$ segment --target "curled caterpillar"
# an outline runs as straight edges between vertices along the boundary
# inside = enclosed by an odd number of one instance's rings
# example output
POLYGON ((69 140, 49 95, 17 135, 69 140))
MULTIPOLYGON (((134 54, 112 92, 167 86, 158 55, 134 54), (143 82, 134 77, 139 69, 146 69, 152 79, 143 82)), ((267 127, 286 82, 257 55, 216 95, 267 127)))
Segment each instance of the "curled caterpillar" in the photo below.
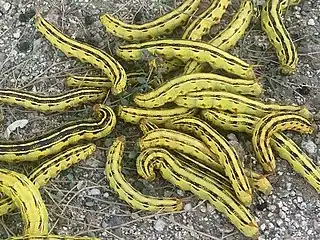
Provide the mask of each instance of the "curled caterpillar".
POLYGON ((256 82, 250 80, 238 79, 230 78, 215 74, 211 73, 197 73, 193 74, 179 76, 169 81, 163 85, 156 89, 150 92, 142 94, 137 94, 134 98, 135 103, 139 106, 147 108, 152 108, 161 106, 169 102, 173 101, 179 96, 184 95, 190 92, 204 90, 221 91, 225 91, 240 94, 256 96, 260 95, 262 92, 262 88, 260 84, 256 82))
POLYGON ((129 184, 124 177, 121 172, 121 167, 124 149, 125 140, 123 136, 116 139, 110 148, 108 152, 106 165, 105 170, 105 174, 109 182, 110 187, 118 194, 120 198, 128 203, 132 208, 150 211, 163 211, 167 212, 178 211, 183 208, 183 203, 181 200, 173 198, 158 198, 144 195, 136 189, 129 184))
POLYGON ((182 189, 183 190, 190 191, 202 199, 207 200, 219 211, 227 216, 230 221, 247 237, 253 237, 258 235, 258 227, 254 218, 250 213, 236 198, 233 194, 226 189, 224 184, 222 184, 218 181, 215 181, 209 177, 204 179, 202 174, 197 171, 197 168, 190 169, 182 165, 180 161, 166 150, 164 149, 150 148, 143 151, 137 159, 137 170, 140 176, 146 179, 152 180, 154 177, 154 170, 157 169, 161 174, 163 178, 182 189))
POLYGON ((285 112, 293 112, 308 119, 312 119, 312 115, 308 109, 304 107, 300 106, 270 104, 257 100, 251 99, 245 96, 239 95, 232 93, 225 92, 207 91, 198 91, 189 93, 184 96, 179 96, 173 101, 179 106, 189 108, 200 108, 205 109, 212 108, 220 110, 224 110, 229 111, 235 113, 243 113, 260 117, 262 117, 272 112, 276 112, 280 111, 285 112))
POLYGON ((159 109, 147 109, 139 108, 128 106, 119 106, 118 108, 117 115, 122 119, 127 122, 135 124, 139 124, 140 120, 144 118, 156 124, 161 124, 172 118, 179 116, 182 116, 193 115, 195 111, 194 109, 190 109, 182 107, 167 108, 159 109))
POLYGON ((199 42, 188 40, 157 40, 136 44, 131 44, 118 47, 116 51, 117 55, 125 60, 130 61, 142 59, 146 51, 154 55, 158 54, 168 59, 177 58, 185 62, 189 60, 195 60, 201 63, 208 63, 215 68, 224 70, 227 72, 245 79, 255 79, 255 74, 253 70, 253 66, 234 56, 222 50, 207 43, 199 42))
POLYGON ((68 236, 52 235, 53 234, 47 235, 38 235, 40 234, 34 235, 28 235, 30 234, 22 236, 15 237, 11 237, 5 240, 100 240, 100 238, 90 237, 81 237, 77 236, 77 237, 72 236, 68 236))
POLYGON ((19 141, 0 141, 0 161, 12 162, 29 161, 35 161, 57 153, 66 147, 84 140, 95 140, 107 136, 114 129, 116 122, 116 115, 110 107, 100 104, 96 104, 94 107, 94 114, 96 115, 96 119, 80 120, 68 123, 38 136, 27 140, 19 141))
MULTIPOLYGON (((69 148, 63 152, 58 154, 42 163, 34 170, 32 172, 28 177, 33 184, 38 188, 44 186, 50 179, 54 178, 62 171, 77 163, 82 160, 86 159, 89 156, 94 152, 96 148, 94 144, 90 143, 85 145, 79 145, 69 148)), ((4 215, 11 211, 16 207, 11 198, 7 197, 0 200, 0 216, 4 215)))
POLYGON ((128 24, 121 21, 115 18, 108 14, 101 15, 100 18, 101 23, 106 27, 106 31, 111 33, 120 38, 124 39, 128 41, 135 41, 148 40, 156 38, 159 36, 166 35, 170 34, 176 28, 180 26, 185 24, 192 14, 197 10, 200 0, 185 0, 181 5, 172 11, 150 22, 143 24, 128 24))
POLYGON ((252 140, 253 148, 256 154, 257 158, 265 171, 270 172, 274 172, 276 168, 276 164, 275 160, 270 144, 270 140, 274 133, 285 130, 294 130, 303 133, 312 133, 313 129, 310 122, 305 118, 293 113, 288 112, 286 113, 271 113, 260 119, 256 124, 253 130, 252 136, 252 140))
POLYGON ((0 191, 7 195, 14 203, 19 209, 24 223, 24 234, 48 234, 48 215, 46 207, 43 201, 40 193, 37 187, 24 175, 10 170, 4 169, 0 169, 0 191))
POLYGON ((89 102, 94 102, 102 100, 106 96, 106 92, 100 89, 94 88, 82 88, 73 90, 63 93, 55 95, 47 96, 37 94, 22 90, 14 89, 0 89, 0 102, 22 106, 25 108, 30 109, 36 110, 42 112, 47 112, 64 111, 72 107, 76 107, 82 104, 89 102))
POLYGON ((74 57, 84 62, 87 62, 102 70, 106 75, 113 83, 112 91, 114 94, 118 94, 122 92, 126 86, 127 77, 125 71, 118 61, 117 61, 110 55, 103 51, 83 43, 78 42, 68 37, 48 22, 38 13, 36 17, 36 26, 39 32, 41 32, 46 39, 53 45, 63 52, 68 56, 74 57))

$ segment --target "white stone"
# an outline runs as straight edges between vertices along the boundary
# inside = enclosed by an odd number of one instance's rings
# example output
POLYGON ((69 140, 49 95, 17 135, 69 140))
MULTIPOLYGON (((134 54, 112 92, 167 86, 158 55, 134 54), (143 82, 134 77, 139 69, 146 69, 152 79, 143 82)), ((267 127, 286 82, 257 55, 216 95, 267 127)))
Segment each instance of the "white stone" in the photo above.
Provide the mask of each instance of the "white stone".
POLYGON ((11 9, 11 4, 9 2, 5 2, 3 5, 3 8, 6 12, 9 11, 10 7, 11 9))
POLYGON ((307 151, 307 153, 311 154, 315 154, 317 151, 317 146, 313 141, 309 140, 307 141, 303 141, 301 144, 302 148, 307 151))
POLYGON ((155 224, 154 226, 155 230, 159 232, 163 231, 167 224, 164 220, 160 219, 158 219, 155 224))
POLYGON ((95 188, 93 189, 91 189, 88 193, 88 195, 100 195, 101 193, 101 191, 99 189, 95 188))
POLYGON ((190 211, 192 208, 192 204, 190 203, 188 203, 184 205, 184 210, 186 211, 190 211))
POLYGON ((13 32, 13 37, 17 39, 21 36, 21 34, 20 30, 17 30, 14 34, 13 32))
POLYGON ((310 26, 314 26, 315 24, 315 23, 314 19, 309 19, 308 22, 309 27, 310 26))

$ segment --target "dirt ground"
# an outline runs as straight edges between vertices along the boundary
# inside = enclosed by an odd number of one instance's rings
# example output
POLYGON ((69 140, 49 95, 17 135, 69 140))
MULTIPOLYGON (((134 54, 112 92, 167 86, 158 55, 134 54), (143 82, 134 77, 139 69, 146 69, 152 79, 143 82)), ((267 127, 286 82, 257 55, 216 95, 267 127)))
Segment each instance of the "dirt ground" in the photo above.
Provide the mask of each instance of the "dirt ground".
MULTIPOLYGON (((154 182, 147 182, 138 178, 135 169, 135 160, 138 150, 135 144, 141 133, 136 126, 119 121, 116 130, 107 138, 96 142, 99 147, 93 156, 65 171, 41 189, 50 217, 50 232, 55 234, 96 236, 102 239, 146 239, 151 240, 180 239, 246 239, 227 220, 210 205, 160 179, 154 182), (176 196, 184 199, 187 203, 183 211, 176 213, 157 214, 134 210, 127 206, 109 187, 104 175, 105 154, 113 139, 120 135, 126 135, 127 141, 123 172, 130 183, 144 193, 157 196, 176 196)), ((113 54, 116 46, 125 43, 106 32, 98 17, 101 13, 110 13, 127 22, 145 22, 165 13, 179 4, 181 0, 54 0, 48 1, 0 0, 0 88, 17 88, 47 94, 52 94, 66 90, 64 79, 70 73, 83 74, 92 73, 102 75, 89 64, 84 64, 75 59, 66 57, 63 53, 56 49, 36 31, 33 18, 36 10, 65 33, 75 39, 86 42, 113 54)), ((320 114, 320 0, 302 0, 301 4, 288 10, 285 16, 285 22, 298 50, 299 60, 296 74, 289 76, 281 76, 275 54, 260 26, 259 19, 255 19, 244 37, 231 52, 251 63, 259 65, 256 69, 265 90, 263 98, 267 101, 292 104, 305 105, 314 113, 315 126, 319 126, 320 114)), ((255 193, 255 201, 251 208, 252 213, 256 216, 260 227, 260 239, 318 239, 320 235, 320 199, 316 191, 283 160, 278 159, 277 174, 269 177, 274 189, 270 197, 255 193)), ((28 124, 22 129, 18 129, 11 134, 10 140, 28 138, 72 120, 90 117, 91 106, 80 107, 63 113, 43 114, 17 107, 0 104, 0 137, 4 140, 4 133, 8 125, 17 120, 28 119, 28 124)), ((289 134, 313 160, 320 166, 320 135, 317 130, 311 135, 289 134)), ((18 210, 0 218, 0 239, 22 234, 23 225, 18 210)), ((242 134, 231 135, 226 132, 228 138, 239 142, 245 154, 246 164, 256 165, 249 138, 242 134)), ((232 1, 220 24, 212 28, 212 36, 228 22, 239 7, 239 1, 232 1)), ((28 174, 38 163, 9 164, 0 162, 0 166, 28 174)), ((106 99, 105 103, 114 107, 120 103, 130 105, 132 93, 127 92, 119 99, 106 99)), ((143 67, 142 62, 131 65, 125 64, 126 70, 132 72, 143 67)), ((201 0, 203 9, 209 4, 210 0, 201 0)), ((179 37, 179 29, 174 36, 179 37)))

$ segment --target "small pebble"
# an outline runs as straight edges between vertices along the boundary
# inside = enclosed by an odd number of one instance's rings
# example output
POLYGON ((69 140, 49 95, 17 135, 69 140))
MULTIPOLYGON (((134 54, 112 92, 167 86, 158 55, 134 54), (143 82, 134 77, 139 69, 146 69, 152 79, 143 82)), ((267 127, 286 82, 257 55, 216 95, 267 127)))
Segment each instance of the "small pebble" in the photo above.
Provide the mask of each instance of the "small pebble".
POLYGON ((263 232, 266 228, 266 224, 262 223, 264 224, 261 224, 260 228, 263 232))
POLYGON ((309 27, 310 26, 314 26, 315 24, 315 23, 314 19, 309 19, 308 22, 309 27))
POLYGON ((192 204, 190 203, 188 203, 184 205, 184 210, 186 211, 190 211, 192 208, 192 204))
POLYGON ((317 145, 311 140, 307 140, 309 141, 302 141, 301 145, 304 150, 308 153, 311 154, 315 154, 317 151, 317 145))
POLYGON ((9 11, 10 7, 11 9, 11 4, 9 2, 5 2, 2 7, 3 7, 3 8, 6 12, 9 11))
POLYGON ((161 232, 164 230, 167 224, 164 220, 160 219, 158 219, 155 224, 154 227, 156 231, 161 232))
POLYGON ((89 190, 88 195, 100 195, 101 193, 102 192, 98 189, 96 188, 92 188, 94 189, 89 190))
POLYGON ((300 196, 297 197, 297 202, 299 203, 303 202, 303 198, 300 196))
POLYGON ((276 222, 278 226, 281 226, 283 224, 283 220, 281 219, 277 219, 276 222))

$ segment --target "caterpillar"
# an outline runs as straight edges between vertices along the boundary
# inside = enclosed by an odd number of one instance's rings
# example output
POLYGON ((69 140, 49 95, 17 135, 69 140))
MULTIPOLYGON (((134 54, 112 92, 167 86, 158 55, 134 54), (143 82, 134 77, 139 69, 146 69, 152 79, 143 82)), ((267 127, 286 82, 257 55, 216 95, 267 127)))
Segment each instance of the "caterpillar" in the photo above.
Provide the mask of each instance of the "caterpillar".
POLYGON ((52 235, 53 234, 47 235, 31 235, 27 234, 29 235, 19 236, 16 237, 16 236, 8 238, 7 240, 100 240, 100 238, 90 237, 83 237, 75 236, 77 237, 72 236, 68 236, 52 235))
MULTIPOLYGON (((89 156, 94 152, 96 148, 94 144, 90 143, 85 145, 79 145, 69 148, 61 153, 56 155, 42 163, 35 169, 30 173, 28 177, 33 184, 38 188, 43 186, 51 179, 56 177, 60 172, 81 161, 85 159, 89 156)), ((0 216, 4 215, 11 211, 16 207, 11 199, 12 198, 7 197, 0 200, 0 216)))
POLYGON ((163 211, 167 212, 180 211, 183 207, 183 203, 181 200, 173 198, 158 198, 144 195, 136 189, 129 184, 124 177, 121 172, 121 167, 124 149, 125 141, 124 135, 116 139, 113 143, 109 150, 107 155, 107 159, 105 169, 105 174, 109 182, 110 187, 116 192, 117 192, 120 198, 129 204, 132 208, 150 211, 163 212, 163 211))
MULTIPOLYGON (((266 195, 270 194, 272 190, 272 187, 270 183, 266 177, 249 169, 244 169, 245 174, 248 178, 250 185, 252 186, 259 191, 266 195)), ((204 169, 205 171, 209 173, 212 171, 214 171, 212 175, 216 177, 216 172, 218 172, 222 174, 226 174, 222 166, 218 164, 210 165, 206 165, 201 163, 201 160, 197 159, 193 156, 192 158, 176 150, 175 149, 174 153, 180 155, 189 162, 194 164, 196 167, 204 169)), ((151 122, 145 119, 142 119, 139 126, 144 135, 153 130, 159 128, 158 126, 151 122)), ((232 187, 229 183, 231 189, 233 188, 232 187)))
MULTIPOLYGON (((227 51, 235 45, 238 41, 244 34, 249 25, 254 14, 254 8, 252 0, 245 0, 242 1, 239 9, 230 22, 226 27, 226 28, 219 32, 213 39, 209 41, 209 44, 218 48, 224 51, 227 51)), ((188 61, 184 69, 184 74, 197 73, 203 71, 203 65, 198 63, 197 61, 188 61)))
POLYGON ((291 74, 295 72, 298 59, 296 47, 295 47, 291 38, 281 19, 280 13, 282 14, 280 7, 279 0, 267 0, 261 12, 261 25, 263 30, 267 35, 270 41, 275 48, 276 54, 280 63, 280 67, 283 74, 291 74))
POLYGON ((0 161, 12 162, 29 161, 33 161, 38 160, 50 155, 56 154, 69 145, 74 145, 80 141, 85 140, 95 140, 106 136, 114 129, 116 122, 116 115, 110 107, 100 104, 96 104, 93 109, 97 119, 80 120, 68 123, 54 129, 38 136, 24 141, 0 141, 0 161))
MULTIPOLYGON (((289 137, 282 133, 274 133, 271 139, 271 147, 276 151, 279 156, 285 160, 292 166, 293 170, 299 174, 318 192, 320 192, 320 171, 319 167, 314 164, 312 159, 307 156, 289 137)), ((200 112, 202 116, 213 125, 219 127, 232 131, 243 132, 250 134, 252 134, 254 127, 259 120, 259 118, 254 116, 243 114, 233 114, 226 112, 219 112, 211 110, 204 110, 200 112)))
POLYGON ((230 2, 230 0, 213 0, 207 9, 201 14, 193 21, 189 25, 184 32, 182 38, 183 39, 195 40, 196 41, 201 40, 202 36, 206 35, 210 30, 211 26, 212 26, 219 23, 230 2))
POLYGON ((276 168, 276 164, 275 160, 270 144, 270 140, 273 134, 280 131, 287 130, 294 130, 303 133, 312 133, 313 129, 310 122, 305 118, 293 113, 287 112, 285 113, 271 113, 260 119, 256 124, 253 130, 252 136, 252 140, 253 148, 256 154, 258 160, 266 172, 274 172, 276 168))
POLYGON ((176 40, 159 40, 135 44, 131 44, 118 47, 116 51, 117 55, 125 60, 130 61, 142 59, 146 51, 154 55, 156 54, 161 55, 165 58, 169 59, 176 58, 181 59, 184 63, 191 59, 203 63, 208 63, 215 68, 224 70, 227 72, 245 79, 255 79, 255 74, 252 66, 240 59, 222 50, 207 43, 199 42, 188 40, 176 40))
POLYGON ((200 108, 205 109, 212 108, 220 110, 226 110, 235 113, 243 113, 260 117, 267 115, 269 113, 277 111, 288 112, 293 112, 308 119, 312 119, 312 115, 308 109, 304 107, 300 106, 282 105, 270 104, 257 100, 251 99, 245 96, 239 95, 232 93, 225 92, 207 91, 198 91, 189 93, 184 96, 179 96, 173 101, 179 106, 189 108, 200 108))
POLYGON ((156 124, 161 124, 168 120, 169 119, 174 117, 181 116, 193 115, 195 111, 194 109, 190 109, 182 107, 165 108, 161 109, 147 109, 139 108, 128 106, 123 106, 119 105, 117 113, 118 117, 122 119, 126 122, 132 123, 135 124, 139 124, 140 120, 144 118, 145 118, 151 121, 156 124))
POLYGON ((74 57, 84 62, 90 63, 103 71, 113 84, 112 89, 112 93, 117 94, 121 93, 125 89, 127 80, 126 73, 124 69, 121 64, 117 61, 110 55, 103 51, 91 46, 87 44, 81 43, 72 39, 65 35, 59 30, 52 25, 47 21, 38 13, 36 16, 36 27, 41 34, 54 46, 60 50, 68 56, 74 57))
MULTIPOLYGON (((85 76, 71 75, 66 78, 65 82, 68 87, 87 87, 106 88, 110 88, 112 87, 112 83, 108 78, 104 77, 100 77, 94 76, 95 77, 89 76, 85 76)), ((140 71, 142 72, 138 72, 128 73, 127 76, 127 82, 133 84, 137 83, 141 79, 146 79, 148 75, 147 73, 140 71)))
POLYGON ((215 160, 217 157, 204 143, 196 138, 184 133, 177 131, 163 128, 159 128, 148 132, 141 138, 139 139, 138 144, 140 149, 142 150, 153 147, 161 147, 166 148, 172 150, 177 150, 194 157, 200 160, 208 165, 213 167, 215 169, 220 167, 220 164, 215 160))
POLYGON ((236 198, 233 194, 226 189, 224 185, 220 184, 219 181, 215 181, 210 178, 203 179, 203 174, 198 174, 196 167, 191 172, 189 168, 185 168, 174 156, 164 149, 150 148, 143 151, 137 159, 137 170, 140 176, 148 180, 154 178, 154 169, 158 169, 163 178, 185 191, 190 191, 202 199, 207 200, 220 212, 227 216, 230 222, 232 222, 246 237, 253 237, 258 235, 258 227, 254 218, 251 214, 236 198), (146 155, 148 156, 140 157, 142 155, 146 155))
POLYGON ((21 106, 28 109, 36 110, 42 112, 47 112, 64 111, 72 107, 76 107, 82 104, 89 102, 94 102, 102 100, 106 96, 106 92, 100 89, 94 88, 82 88, 65 92, 60 94, 48 96, 41 95, 22 90, 14 89, 0 89, 0 102, 17 105, 21 106))
POLYGON ((256 82, 249 80, 239 79, 235 79, 211 73, 196 73, 192 74, 179 76, 169 81, 163 85, 156 89, 150 92, 142 94, 138 94, 134 97, 134 101, 138 106, 148 108, 152 108, 161 106, 169 102, 173 101, 179 96, 184 95, 190 92, 204 90, 221 91, 225 91, 234 93, 247 95, 258 96, 263 92, 262 88, 260 84, 256 82))
POLYGON ((244 171, 244 165, 237 152, 227 141, 220 133, 215 130, 208 124, 204 121, 198 118, 194 117, 185 117, 181 118, 176 118, 166 122, 165 125, 168 128, 186 132, 193 135, 204 142, 212 152, 218 156, 218 159, 226 175, 229 179, 237 197, 244 205, 249 206, 252 202, 252 190, 249 183, 248 179, 244 171))
POLYGON ((22 218, 24 223, 24 234, 48 234, 48 215, 46 207, 43 201, 40 193, 38 189, 25 175, 9 170, 0 168, 0 192, 2 192, 12 199, 15 205, 20 209, 22 218))
POLYGON ((185 0, 181 5, 172 11, 150 22, 143 24, 128 24, 121 21, 115 18, 108 14, 100 15, 100 21, 105 27, 107 32, 109 32, 118 37, 124 39, 128 41, 138 41, 147 40, 153 39, 159 36, 166 35, 172 33, 174 29, 185 24, 190 17, 198 8, 200 0, 185 0))
POLYGON ((282 16, 289 6, 293 6, 297 5, 302 1, 300 0, 282 0, 279 4, 279 9, 278 11, 280 16, 282 16))

